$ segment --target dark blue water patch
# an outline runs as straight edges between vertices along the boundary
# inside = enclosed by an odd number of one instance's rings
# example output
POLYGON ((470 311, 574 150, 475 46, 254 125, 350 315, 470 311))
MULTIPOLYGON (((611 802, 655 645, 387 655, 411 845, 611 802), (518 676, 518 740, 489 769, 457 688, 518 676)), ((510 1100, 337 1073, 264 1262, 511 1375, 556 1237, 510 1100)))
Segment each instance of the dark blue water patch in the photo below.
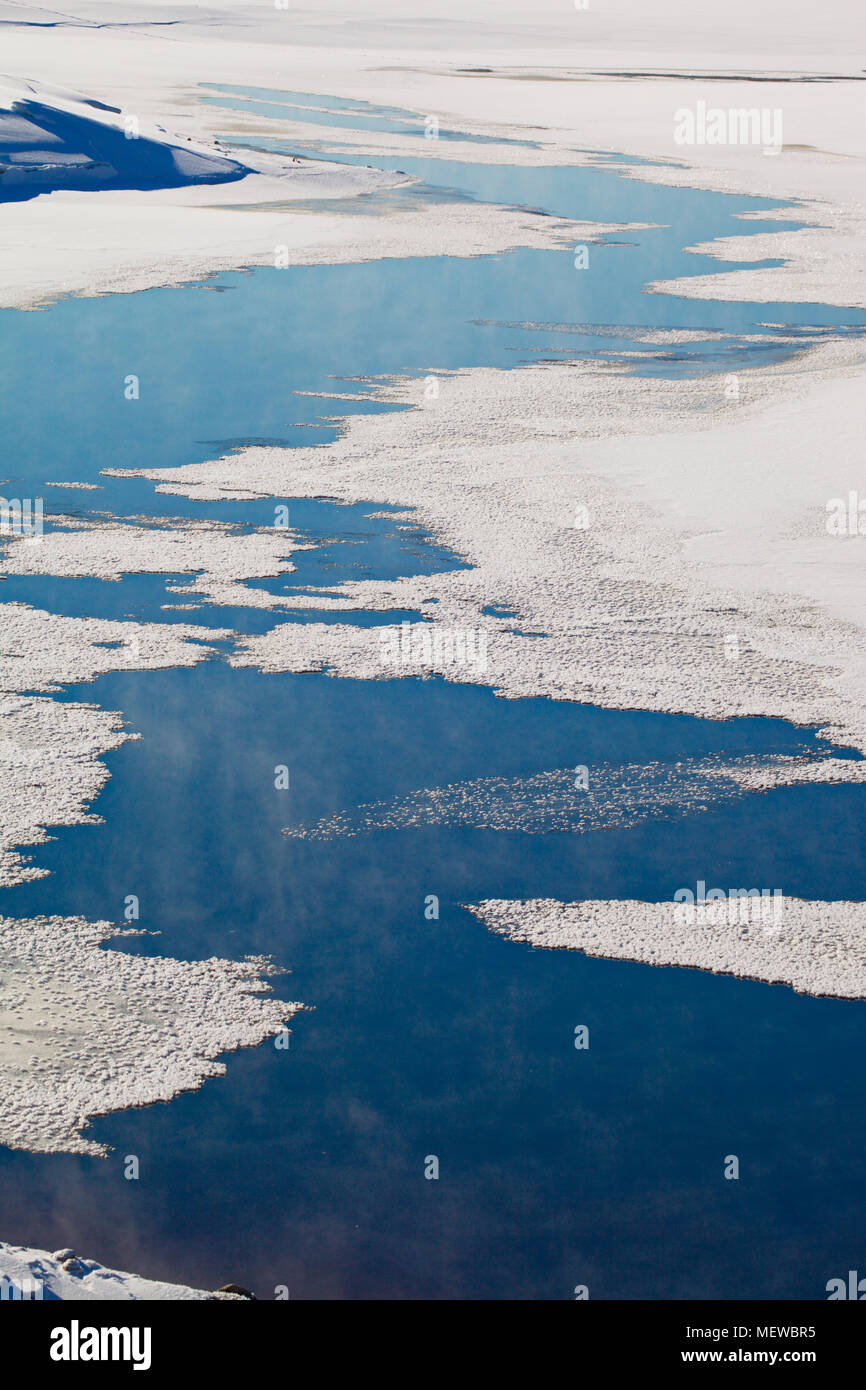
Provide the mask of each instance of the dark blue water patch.
POLYGON ((228 629, 247 635, 267 632, 281 616, 271 610, 206 603, 196 596, 176 591, 173 586, 190 584, 192 575, 135 574, 125 576, 121 582, 85 578, 59 579, 53 576, 11 577, 1 589, 4 601, 16 601, 63 616, 108 620, 192 625, 203 628, 228 629))
POLYGON ((161 606, 168 602, 188 602, 187 596, 172 594, 172 585, 191 583, 192 576, 181 574, 138 574, 126 576, 119 582, 87 577, 61 578, 49 575, 20 576, 14 575, 7 577, 0 588, 3 602, 19 602, 63 616, 118 620, 151 621, 158 616, 161 621, 196 622, 200 620, 193 613, 164 612, 161 606))
POLYGON ((182 1271, 204 1287, 237 1280, 271 1298, 276 1284, 288 1285, 292 1298, 569 1298, 575 1283, 589 1283, 594 1298, 822 1298, 826 1279, 856 1266, 865 1231, 859 1203, 862 1095, 855 1068, 838 1066, 863 1048, 862 1010, 778 993, 769 1008, 760 986, 518 951, 481 934, 470 949, 453 951, 454 926, 444 921, 435 939, 385 921, 380 929, 395 951, 379 972, 380 1009, 367 1012, 365 988, 348 988, 296 1023, 288 1054, 262 1049, 233 1059, 229 1077, 196 1095, 100 1127, 119 1149, 109 1162, 2 1155, 5 1232, 10 1240, 37 1239, 51 1248, 87 1238, 104 1258, 170 1279, 182 1271), (383 1105, 380 1078, 397 1034, 405 1078, 399 1094, 383 1105), (570 1048, 575 1020, 589 1023, 593 1045, 584 1056, 570 1048), (724 1183, 720 1158, 735 1149, 742 1157, 741 1181, 724 1183), (397 972, 424 941, 427 969, 405 980, 397 972), (827 1151, 826 1131, 838 1101, 850 1116, 827 1151), (121 1156, 140 1155, 142 1181, 123 1182, 121 1156), (440 1181, 423 1181, 423 1157, 434 1151, 441 1160, 440 1181), (480 989, 495 995, 491 1012, 471 1008, 480 989), (457 1085, 469 1103, 458 1117, 449 1099, 457 1085), (201 1133, 214 1142, 208 1162, 201 1161, 201 1133), (434 1000, 424 987, 432 974, 440 983, 434 1000), (205 1249, 197 1237, 203 1221, 211 1223, 205 1249), (335 1057, 329 1038, 335 1031, 343 1044, 335 1057), (504 1053, 512 1069, 490 1067, 504 1053))
MULTIPOLYGON (((154 672, 122 671, 65 690, 61 699, 95 701, 105 708, 120 708, 142 739, 107 756, 113 775, 96 807, 109 824, 56 831, 57 841, 37 850, 38 861, 52 870, 52 878, 6 891, 2 910, 22 916, 44 909, 38 903, 67 896, 63 883, 77 884, 74 910, 111 918, 110 905, 102 896, 81 898, 80 853, 69 851, 90 836, 107 865, 114 844, 119 865, 131 847, 133 821, 150 802, 147 786, 154 777, 176 776, 152 767, 170 754, 177 773, 170 814, 164 796, 154 796, 153 843, 144 851, 156 855, 165 815, 177 817, 177 838, 234 834, 231 786, 267 840, 290 820, 313 821, 349 805, 406 794, 416 789, 484 776, 518 776, 577 763, 676 760, 713 754, 821 752, 829 745, 781 720, 750 719, 711 721, 531 699, 516 701, 499 699, 487 688, 448 683, 439 678, 364 682, 317 675, 294 676, 235 669, 216 659, 196 668, 154 672), (293 788, 287 794, 273 791, 273 767, 281 762, 291 767, 293 788), (128 761, 143 783, 135 798, 122 788, 121 771, 128 761), (215 815, 194 816, 202 790, 215 815), (202 712, 191 724, 189 709, 202 712)), ((251 830, 260 853, 284 860, 287 842, 259 844, 259 831, 251 830)), ((202 902, 195 894, 185 910, 191 921, 200 917, 202 902)), ((509 880, 523 869, 518 861, 509 868, 509 880)), ((521 837, 531 855, 531 838, 521 837)))
POLYGON ((489 934, 459 904, 492 895, 665 897, 696 878, 776 884, 803 896, 860 897, 865 879, 864 788, 793 788, 671 824, 589 835, 526 836, 436 828, 326 843, 288 841, 278 833, 289 818, 310 819, 353 803, 479 775, 516 775, 573 762, 822 748, 821 741, 778 720, 710 721, 497 698, 484 689, 414 681, 374 683, 257 674, 214 663, 193 670, 113 675, 66 693, 124 711, 144 737, 107 755, 112 777, 97 803, 107 824, 62 830, 35 854, 53 876, 0 894, 3 913, 68 912, 119 920, 126 893, 140 895, 143 926, 162 935, 123 942, 120 949, 193 956, 267 950, 292 972, 276 989, 315 1008, 295 1018, 288 1053, 268 1045, 228 1058, 228 1075, 172 1102, 95 1121, 92 1134, 116 1147, 109 1160, 0 1153, 0 1218, 5 1238, 55 1248, 65 1243, 114 1265, 209 1287, 237 1280, 267 1298, 283 1283, 295 1298, 571 1298, 575 1283, 589 1283, 592 1298, 822 1298, 827 1279, 855 1265, 866 1231, 859 1195, 866 1124, 857 1058, 866 1039, 863 1004, 812 999, 750 982, 533 950, 489 934), (121 1160, 138 1154, 143 1178, 126 1183, 121 1160), (724 1157, 740 1155, 740 1182, 723 1180, 724 1157), (291 789, 274 790, 275 764, 290 766, 291 789), (574 1050, 576 1025, 590 1027, 589 1052, 574 1050), (427 894, 440 896, 440 919, 424 920, 427 894), (440 1158, 439 1182, 423 1179, 428 1154, 440 1158))

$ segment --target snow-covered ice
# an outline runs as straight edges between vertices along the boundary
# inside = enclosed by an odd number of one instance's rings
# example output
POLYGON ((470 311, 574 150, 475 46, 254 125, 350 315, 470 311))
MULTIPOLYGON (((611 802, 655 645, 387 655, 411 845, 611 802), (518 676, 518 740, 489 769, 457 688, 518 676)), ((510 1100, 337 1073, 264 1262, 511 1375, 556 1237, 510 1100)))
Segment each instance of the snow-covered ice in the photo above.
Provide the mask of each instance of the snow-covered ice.
MULTIPOLYGON (((564 903, 550 898, 521 901, 487 900, 466 906, 485 926, 509 939, 541 948, 579 950, 589 955, 662 966, 679 966, 791 986, 796 992, 853 999, 866 998, 866 903, 847 901, 808 901, 785 897, 777 913, 771 898, 767 912, 758 898, 714 900, 707 904, 703 921, 685 921, 681 903, 619 900, 564 903)), ((730 885, 720 884, 721 892, 730 893, 730 885)))
POLYGON ((243 1301, 243 1296, 235 1293, 218 1291, 211 1292, 151 1279, 107 1267, 91 1259, 81 1257, 70 1248, 50 1252, 0 1242, 0 1279, 5 1299, 80 1301, 190 1300, 195 1301, 210 1300, 243 1301))
POLYGON ((274 1037, 301 1005, 274 999, 264 978, 275 969, 267 959, 184 961, 102 948, 104 942, 125 933, 111 924, 76 917, 0 921, 0 1144, 41 1152, 105 1153, 105 1146, 85 1136, 91 1117, 169 1099, 225 1072, 221 1054, 274 1037))

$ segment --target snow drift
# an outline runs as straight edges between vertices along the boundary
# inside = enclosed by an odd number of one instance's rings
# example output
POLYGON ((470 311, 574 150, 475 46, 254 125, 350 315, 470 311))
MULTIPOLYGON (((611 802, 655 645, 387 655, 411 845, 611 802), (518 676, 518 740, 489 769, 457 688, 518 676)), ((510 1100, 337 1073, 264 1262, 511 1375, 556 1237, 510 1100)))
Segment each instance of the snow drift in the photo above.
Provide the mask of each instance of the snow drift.
POLYGON ((250 172, 244 164, 189 141, 184 146, 170 144, 161 127, 142 128, 137 117, 100 102, 40 89, 31 83, 18 84, 5 81, 0 84, 0 202, 27 199, 59 189, 85 190, 90 188, 149 189, 234 181, 250 172))

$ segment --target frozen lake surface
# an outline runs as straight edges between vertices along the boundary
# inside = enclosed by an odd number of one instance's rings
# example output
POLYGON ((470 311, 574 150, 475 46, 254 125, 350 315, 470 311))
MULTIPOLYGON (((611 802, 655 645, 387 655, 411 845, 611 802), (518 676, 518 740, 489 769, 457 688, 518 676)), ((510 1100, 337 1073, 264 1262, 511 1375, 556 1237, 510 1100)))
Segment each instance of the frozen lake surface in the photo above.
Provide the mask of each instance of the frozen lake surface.
MULTIPOLYGON (((862 898, 866 805, 862 786, 788 788, 688 817, 581 835, 423 825, 318 842, 283 837, 283 826, 462 780, 525 776, 577 764, 801 752, 822 747, 813 733, 770 719, 719 722, 534 700, 500 701, 487 689, 439 681, 358 681, 230 668, 219 655, 194 669, 114 673, 61 695, 121 711, 142 738, 106 755, 112 777, 95 806, 105 824, 62 829, 35 856, 51 877, 0 892, 0 913, 20 918, 48 912, 120 920, 126 895, 139 895, 145 936, 122 949, 188 958, 267 952, 292 973, 275 988, 312 1008, 294 1018, 288 1051, 269 1044, 228 1057, 228 1075, 169 1103, 95 1120, 91 1135, 115 1148, 108 1160, 0 1151, 0 1228, 7 1242, 88 1250, 107 1265, 208 1288, 237 1281, 264 1297, 286 1284, 293 1298, 569 1298, 580 1283, 596 1298, 817 1298, 829 1277, 854 1266, 866 1232, 859 1192, 866 1128, 857 1060, 866 1042, 866 1007, 730 978, 533 950, 489 934, 460 904, 491 897, 668 899, 701 868, 706 881, 772 883, 801 898, 862 898), (123 1180, 124 1155, 140 1156, 141 1179, 123 1180), (723 1180, 725 1155, 740 1157, 741 1181, 723 1180), (291 788, 274 790, 275 765, 290 767, 291 788), (590 1028, 589 1050, 574 1049, 576 1026, 590 1028), (439 1181, 423 1178, 428 1155, 439 1157, 439 1181), (424 918, 429 894, 441 900, 438 920, 424 918)), ((222 274, 208 285, 59 303, 44 312, 0 314, 0 363, 6 388, 4 490, 74 517, 190 518, 263 526, 285 502, 292 527, 317 547, 296 555, 294 572, 250 584, 276 592, 452 568, 461 560, 370 506, 292 499, 217 503, 157 494, 148 480, 101 477, 102 468, 165 467, 209 459, 250 442, 306 445, 333 437, 333 416, 385 408, 370 397, 369 378, 591 354, 670 378, 776 360, 826 332, 862 332, 866 315, 824 306, 687 300, 643 291, 647 281, 719 268, 684 245, 765 226, 734 217, 770 203, 642 183, 610 169, 472 165, 423 157, 390 163, 424 180, 400 197, 463 196, 582 218, 660 224, 590 246, 588 268, 576 270, 573 251, 522 251, 470 261, 447 257, 222 274), (661 328, 707 333, 679 344, 645 339, 661 328), (44 489, 45 483, 95 482, 102 491, 44 489), (124 399, 126 374, 139 376, 140 399, 124 399)), ((9 576, 0 594, 63 614, 200 624, 258 633, 279 619, 250 606, 166 610, 177 575, 129 574, 120 581, 9 576)), ((240 91, 283 116, 316 97, 240 91)), ((359 126, 359 111, 333 102, 326 124, 359 126)), ((405 113, 368 112, 374 130, 405 113)))

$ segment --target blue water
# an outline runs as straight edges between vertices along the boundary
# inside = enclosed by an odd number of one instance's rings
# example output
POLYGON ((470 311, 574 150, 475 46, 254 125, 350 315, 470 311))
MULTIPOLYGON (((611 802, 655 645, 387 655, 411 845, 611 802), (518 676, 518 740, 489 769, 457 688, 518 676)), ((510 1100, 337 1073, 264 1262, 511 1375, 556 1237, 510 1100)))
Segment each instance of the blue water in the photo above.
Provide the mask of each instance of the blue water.
MULTIPOLYGON (((190 958, 266 951, 291 972, 275 988, 312 1008, 294 1018, 289 1052, 266 1045, 228 1057, 228 1075, 170 1103, 95 1120, 91 1136, 115 1146, 109 1160, 0 1152, 0 1234, 9 1241, 74 1249, 113 1265, 209 1287, 239 1281, 267 1298, 283 1283, 295 1298, 566 1298, 583 1282, 595 1298, 822 1298, 827 1279, 862 1262, 866 1222, 860 1202, 866 1123, 858 1059, 866 1042, 863 1004, 811 999, 753 982, 528 949, 488 933, 460 904, 491 896, 665 898, 696 879, 778 885, 787 894, 829 899, 862 897, 866 810, 863 787, 789 788, 675 822, 586 835, 522 835, 436 826, 319 843, 285 839, 280 828, 356 804, 479 776, 517 776, 566 765, 822 749, 814 734, 774 720, 707 721, 533 700, 499 701, 486 689, 432 681, 362 682, 231 669, 224 645, 195 670, 123 671, 61 693, 120 711, 141 737, 105 757, 112 777, 95 805, 105 824, 62 829, 33 855, 51 877, 0 893, 0 914, 74 913, 120 921, 125 895, 136 892, 150 936, 118 947, 190 958), (122 1157, 140 1155, 141 1181, 124 1181, 122 1157), (274 791, 275 764, 291 767, 291 791, 274 791), (726 1154, 741 1156, 740 1182, 722 1178, 726 1154), (576 1024, 590 1026, 590 1051, 574 1051, 576 1024), (440 1157, 440 1181, 424 1181, 425 1155, 440 1157), (423 918, 428 893, 441 897, 439 921, 423 918)), ((286 598, 349 578, 381 578, 457 567, 459 559, 370 504, 284 499, 210 504, 157 494, 147 480, 102 478, 99 470, 197 462, 252 440, 304 445, 333 437, 328 417, 383 407, 292 393, 365 390, 362 377, 536 360, 556 335, 519 324, 723 327, 731 363, 755 360, 737 337, 762 321, 860 331, 863 316, 820 306, 710 304, 641 293, 645 280, 703 268, 681 246, 728 228, 731 213, 756 201, 653 187, 602 170, 479 170, 430 162, 476 197, 510 176, 514 201, 568 198, 587 215, 665 221, 665 228, 591 251, 590 270, 576 273, 568 250, 221 275, 211 285, 57 304, 39 314, 0 314, 6 493, 32 496, 44 481, 99 481, 102 492, 48 491, 45 502, 58 513, 207 517, 246 526, 274 522, 274 502, 288 501, 291 526, 318 547, 295 557, 297 571, 253 584, 286 598), (123 399, 128 372, 141 376, 141 399, 123 399)), ((10 577, 0 593, 64 613, 194 622, 252 632, 315 614, 266 615, 246 608, 165 611, 183 577, 129 575, 121 582, 10 577)), ((560 345, 611 354, 631 340, 572 330, 560 345)), ((696 359, 666 349, 640 369, 683 374, 696 359)), ((391 621, 404 615, 328 615, 328 620, 391 621)))
MULTIPOLYGON (((424 136, 426 118, 398 108, 374 105, 349 99, 318 99, 308 94, 229 86, 220 88, 214 84, 202 84, 203 88, 218 91, 220 96, 202 98, 202 103, 277 119, 281 116, 309 124, 319 124, 335 129, 382 132, 394 135, 424 136), (223 95, 234 91, 242 94, 240 98, 223 95)), ((450 141, 528 146, 537 148, 537 142, 508 139, 501 142, 494 137, 470 134, 437 126, 436 138, 450 141)))
POLYGON ((144 737, 108 756, 113 777, 98 803, 107 825, 63 831, 37 855, 54 876, 2 896, 20 913, 58 910, 118 918, 127 892, 140 894, 143 926, 162 932, 142 948, 184 956, 270 951, 293 972, 277 988, 316 1007, 295 1019, 289 1053, 267 1046, 229 1058, 229 1076, 167 1105, 97 1120, 91 1133, 117 1147, 110 1160, 2 1154, 1 1204, 6 1238, 89 1249, 118 1264, 210 1285, 239 1279, 265 1297, 284 1282, 296 1297, 568 1297, 575 1282, 589 1282, 594 1297, 820 1297, 826 1278, 855 1261, 865 1233, 859 1194, 865 1128, 858 1058, 866 1041, 866 1013, 860 1004, 812 1000, 749 982, 529 950, 489 935, 458 904, 492 894, 666 897, 703 871, 726 882, 780 882, 787 892, 839 898, 863 881, 862 788, 790 790, 669 826, 587 836, 524 836, 438 828, 327 843, 287 841, 278 832, 289 819, 314 819, 346 804, 478 775, 515 775, 570 762, 800 748, 803 734, 771 720, 717 723, 494 698, 488 691, 429 682, 365 683, 233 671, 219 662, 196 670, 110 676, 68 694, 122 710, 144 737), (292 791, 276 794, 270 772, 278 760, 291 766, 292 791), (139 1184, 123 1180, 121 1159, 134 1152, 143 1162, 139 1184), (439 1184, 424 1182, 423 1161, 434 1152, 442 1164, 439 1184), (739 1184, 722 1179, 722 1158, 741 1155, 739 1184), (426 893, 441 895, 440 921, 423 920, 426 893), (574 1052, 575 1024, 590 1026, 590 1052, 574 1052))

